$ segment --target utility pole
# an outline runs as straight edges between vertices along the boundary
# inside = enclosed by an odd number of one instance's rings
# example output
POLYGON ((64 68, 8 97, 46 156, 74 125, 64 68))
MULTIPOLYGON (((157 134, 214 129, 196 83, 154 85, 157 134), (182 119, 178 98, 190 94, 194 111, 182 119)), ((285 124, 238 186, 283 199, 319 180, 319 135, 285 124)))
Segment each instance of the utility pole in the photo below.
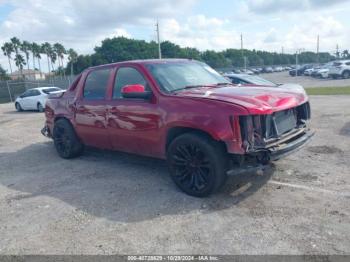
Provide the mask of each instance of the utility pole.
POLYGON ((243 59, 243 62, 244 70, 246 70, 247 62, 247 58, 248 57, 244 56, 243 47, 243 36, 242 32, 240 36, 241 42, 241 51, 243 59))
POLYGON ((284 52, 284 47, 282 45, 281 49, 281 53, 283 56, 284 52))
POLYGON ((162 59, 161 48, 160 39, 159 24, 158 20, 157 19, 156 27, 157 37, 158 45, 158 49, 159 59, 162 59))
POLYGON ((339 57, 339 46, 340 45, 336 44, 336 55, 338 59, 339 57))
POLYGON ((317 63, 319 63, 319 35, 317 35, 317 63))
POLYGON ((297 49, 296 52, 296 66, 295 70, 297 70, 295 72, 295 76, 298 76, 298 51, 300 54, 303 50, 304 52, 304 48, 299 48, 301 49, 297 49))
POLYGON ((298 49, 296 52, 296 61, 295 74, 295 78, 298 74, 298 49))

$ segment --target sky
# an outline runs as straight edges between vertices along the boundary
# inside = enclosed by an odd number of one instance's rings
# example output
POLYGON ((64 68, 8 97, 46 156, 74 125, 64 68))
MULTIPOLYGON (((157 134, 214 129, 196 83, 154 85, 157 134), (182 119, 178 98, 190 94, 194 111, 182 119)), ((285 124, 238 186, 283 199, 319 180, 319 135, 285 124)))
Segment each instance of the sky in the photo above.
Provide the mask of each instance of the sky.
MULTIPOLYGON (((55 0, 0 0, 0 46, 14 36, 21 39, 41 43, 46 41, 51 43, 60 42, 67 48, 72 48, 81 54, 88 54, 107 37, 121 36, 149 41, 156 40, 155 23, 158 18, 160 26, 160 36, 162 41, 169 40, 181 46, 195 47, 202 51, 207 49, 219 51, 229 48, 240 48, 240 35, 243 34, 243 46, 247 49, 255 49, 279 52, 294 53, 298 49, 316 51, 317 35, 320 35, 320 51, 335 52, 337 43, 341 50, 350 48, 350 0, 201 0, 55 0)), ((6 70, 8 66, 7 59, 0 53, 0 63, 6 70)))

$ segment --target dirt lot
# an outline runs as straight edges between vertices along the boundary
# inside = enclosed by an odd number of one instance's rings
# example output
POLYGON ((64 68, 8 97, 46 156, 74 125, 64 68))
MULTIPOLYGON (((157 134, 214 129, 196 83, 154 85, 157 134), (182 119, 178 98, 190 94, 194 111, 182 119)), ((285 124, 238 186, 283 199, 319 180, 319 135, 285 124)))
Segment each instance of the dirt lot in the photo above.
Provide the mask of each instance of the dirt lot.
POLYGON ((297 83, 307 88, 310 87, 331 87, 350 86, 350 79, 323 79, 315 78, 308 76, 303 76, 291 77, 288 72, 278 72, 280 73, 261 74, 260 76, 276 83, 297 83))
POLYGON ((12 104, 0 104, 0 254, 143 254, 147 253, 168 254, 350 254, 350 96, 311 97, 313 112, 313 127, 317 132, 312 142, 299 152, 267 168, 263 173, 249 173, 236 177, 231 177, 221 193, 206 199, 197 199, 181 193, 173 184, 162 161, 114 152, 109 152, 90 149, 80 158, 73 160, 63 160, 58 157, 51 141, 42 136, 39 131, 43 124, 43 114, 34 112, 20 113, 14 112, 12 104))

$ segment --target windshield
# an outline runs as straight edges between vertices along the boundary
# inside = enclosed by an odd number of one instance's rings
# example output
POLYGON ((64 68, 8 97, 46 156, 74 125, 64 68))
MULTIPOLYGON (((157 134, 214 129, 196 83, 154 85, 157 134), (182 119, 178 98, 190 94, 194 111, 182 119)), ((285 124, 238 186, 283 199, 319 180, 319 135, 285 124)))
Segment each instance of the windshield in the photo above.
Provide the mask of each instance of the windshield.
POLYGON ((59 91, 62 89, 58 88, 48 88, 46 89, 42 89, 42 92, 46 94, 48 94, 52 92, 59 91))
POLYGON ((276 86, 278 85, 270 81, 257 76, 253 76, 247 75, 248 76, 240 77, 244 80, 250 83, 258 85, 265 85, 272 86, 276 86))
POLYGON ((220 84, 230 84, 230 82, 213 69, 204 63, 193 61, 195 62, 173 62, 167 63, 147 64, 146 66, 153 76, 162 90, 169 93, 191 87, 202 86, 208 86, 220 84))

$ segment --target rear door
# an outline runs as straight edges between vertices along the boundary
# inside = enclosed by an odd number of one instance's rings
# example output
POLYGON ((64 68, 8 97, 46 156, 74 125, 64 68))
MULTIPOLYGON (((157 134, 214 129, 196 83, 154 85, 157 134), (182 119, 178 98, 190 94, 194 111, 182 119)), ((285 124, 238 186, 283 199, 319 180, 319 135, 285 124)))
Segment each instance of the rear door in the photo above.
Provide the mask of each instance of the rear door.
POLYGON ((116 70, 111 98, 108 102, 108 113, 107 117, 108 123, 108 129, 114 149, 137 154, 152 156, 160 156, 160 146, 159 141, 161 124, 160 120, 161 114, 161 110, 158 106, 156 98, 153 93, 152 97, 149 99, 127 98, 123 98, 121 91, 124 86, 138 84, 143 85, 147 91, 152 91, 149 79, 146 78, 141 69, 135 65, 121 65, 116 70))
POLYGON ((89 72, 85 80, 85 82, 78 98, 75 103, 75 124, 77 133, 82 140, 84 144, 100 148, 110 149, 111 145, 107 129, 106 112, 106 92, 108 87, 111 83, 111 67, 104 68, 100 68, 89 72))

